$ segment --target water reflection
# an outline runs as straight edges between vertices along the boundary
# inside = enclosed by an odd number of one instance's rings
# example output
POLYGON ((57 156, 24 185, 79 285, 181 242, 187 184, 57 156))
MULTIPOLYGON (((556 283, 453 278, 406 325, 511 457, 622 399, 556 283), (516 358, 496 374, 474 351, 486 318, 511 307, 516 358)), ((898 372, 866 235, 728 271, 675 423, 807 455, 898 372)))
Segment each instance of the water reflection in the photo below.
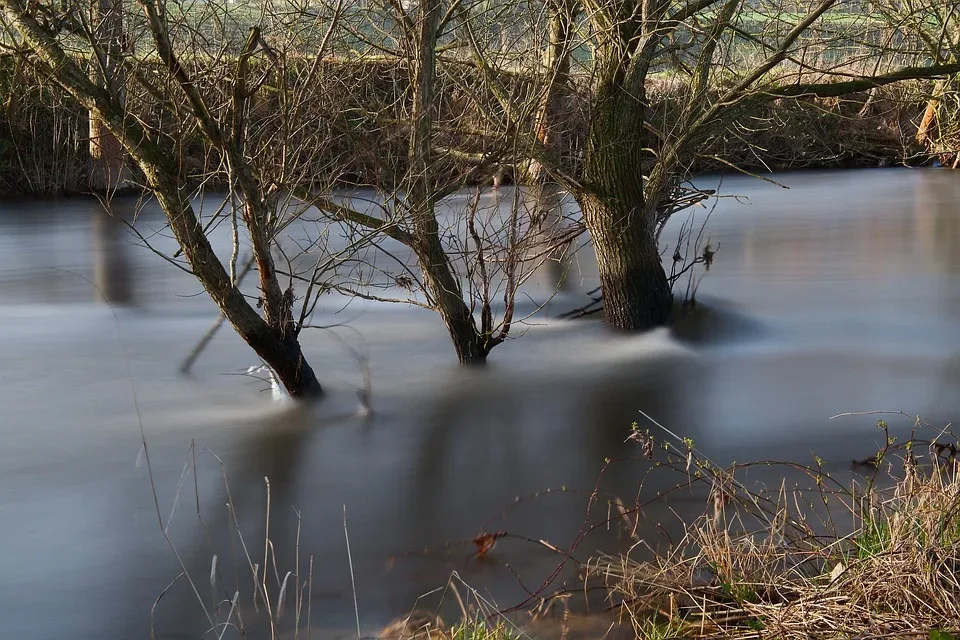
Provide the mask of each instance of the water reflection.
POLYGON ((133 302, 132 267, 128 254, 132 236, 126 229, 121 221, 126 214, 121 203, 109 213, 102 208, 93 207, 92 217, 94 268, 94 278, 97 288, 97 295, 113 304, 127 305, 133 302))
MULTIPOLYGON (((384 398, 367 431, 359 418, 321 408, 287 411, 259 421, 224 457, 230 476, 230 497, 240 518, 244 540, 255 542, 258 563, 264 533, 265 477, 270 477, 271 499, 270 534, 281 570, 294 567, 299 532, 301 548, 315 554, 315 566, 324 568, 315 578, 314 613, 327 623, 349 628, 351 591, 343 537, 342 508, 347 505, 354 562, 367 624, 373 627, 406 610, 417 597, 442 584, 454 569, 469 581, 495 589, 506 604, 526 597, 512 572, 517 570, 530 585, 537 585, 558 565, 557 555, 519 539, 505 539, 485 563, 472 559, 471 538, 481 531, 505 530, 513 534, 569 546, 585 523, 587 497, 599 478, 604 458, 635 454, 624 442, 638 405, 669 422, 681 421, 677 399, 686 393, 680 379, 695 380, 684 361, 665 359, 656 367, 639 359, 608 370, 596 369, 587 384, 574 372, 529 380, 506 371, 470 372, 452 384, 441 383, 414 402, 409 398, 384 398), (576 491, 535 498, 530 494, 563 487, 576 491)), ((231 546, 225 489, 204 498, 205 530, 192 526, 194 538, 183 539, 181 548, 197 575, 206 576, 214 552, 224 562, 231 546)), ((647 462, 611 465, 600 488, 601 496, 631 493, 647 462)), ((163 616, 164 638, 194 632, 204 625, 200 616, 163 616)), ((162 611, 191 611, 192 592, 183 584, 166 595, 162 611)), ((581 552, 617 541, 616 532, 600 531, 587 539, 581 552)), ((607 516, 601 505, 592 522, 607 516)), ((562 575, 572 579, 574 566, 562 575)), ((200 486, 215 484, 215 477, 200 486)))
POLYGON ((955 214, 955 207, 960 194, 960 187, 955 180, 925 180, 913 193, 914 200, 913 219, 916 246, 912 251, 925 256, 931 271, 945 270, 951 274, 960 272, 960 256, 956 239, 960 237, 960 220, 955 214))
MULTIPOLYGON (((522 198, 529 215, 535 220, 534 224, 539 230, 538 237, 542 238, 541 242, 548 245, 554 243, 553 239, 562 234, 562 230, 576 211, 576 205, 569 193, 561 189, 559 185, 550 181, 523 191, 522 198)), ((574 290, 576 287, 571 279, 573 262, 573 257, 576 247, 568 243, 557 247, 545 256, 532 258, 543 262, 539 266, 538 279, 546 291, 574 290)), ((543 250, 539 247, 534 247, 537 254, 543 250)))

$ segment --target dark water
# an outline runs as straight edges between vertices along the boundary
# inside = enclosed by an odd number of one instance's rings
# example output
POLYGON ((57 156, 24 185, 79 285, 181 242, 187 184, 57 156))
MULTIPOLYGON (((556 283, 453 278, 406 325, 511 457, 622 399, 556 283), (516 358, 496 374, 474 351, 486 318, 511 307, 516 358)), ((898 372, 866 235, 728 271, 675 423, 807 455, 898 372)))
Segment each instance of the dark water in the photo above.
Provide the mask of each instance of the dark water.
MULTIPOLYGON (((325 633, 347 635, 356 625, 343 517, 346 510, 360 619, 365 634, 410 609, 419 595, 444 584, 452 571, 505 606, 515 604, 536 587, 555 569, 558 556, 518 537, 504 539, 484 562, 471 559, 472 546, 457 544, 487 529, 569 546, 585 521, 586 493, 595 487, 604 458, 639 454, 623 441, 642 410, 722 463, 761 457, 809 461, 815 451, 839 474, 852 458, 870 454, 878 439, 873 416, 828 420, 840 412, 892 409, 943 422, 956 415, 960 377, 960 221, 960 180, 948 171, 892 169, 779 175, 788 190, 758 181, 726 178, 720 188, 749 201, 721 200, 707 226, 717 259, 698 291, 715 308, 700 340, 679 340, 663 330, 639 337, 610 336, 597 321, 561 322, 549 317, 578 304, 597 278, 586 252, 575 263, 570 287, 511 341, 494 352, 488 372, 459 371, 439 320, 428 312, 394 307, 326 301, 317 322, 348 324, 336 334, 370 356, 375 415, 358 417, 356 391, 363 379, 355 358, 326 330, 305 334, 305 350, 330 392, 329 400, 307 411, 273 403, 263 382, 235 374, 256 363, 252 354, 227 330, 218 335, 188 378, 176 374, 177 365, 214 319, 197 284, 97 216, 97 203, 81 200, 7 203, 0 208, 0 443, 0 638, 125 640, 149 636, 152 616, 157 638, 199 638, 209 626, 185 577, 175 581, 183 565, 208 603, 212 555, 231 586, 242 555, 224 504, 231 500, 254 562, 263 564, 265 482, 271 485, 270 530, 280 574, 313 556, 311 625, 325 633), (168 531, 175 553, 161 534, 141 439, 137 405, 164 522, 177 504, 168 531), (561 487, 564 491, 512 505, 516 497, 561 487), (98 282, 106 296, 125 302, 111 309, 86 279, 98 282)), ((647 466, 636 461, 613 464, 602 477, 601 490, 633 499, 647 466)), ((654 541, 658 522, 676 527, 670 511, 651 509, 642 532, 654 541)), ((576 549, 582 559, 617 536, 600 530, 576 549)), ((137 227, 167 247, 157 215, 146 212, 137 227)), ((685 495, 670 504, 679 511, 695 512, 701 496, 685 495)), ((654 477, 640 491, 646 497, 671 481, 654 477)), ((781 479, 772 470, 746 479, 775 485, 781 479)), ((256 626, 247 594, 240 608, 256 626)), ((534 299, 546 288, 533 282, 534 299)))

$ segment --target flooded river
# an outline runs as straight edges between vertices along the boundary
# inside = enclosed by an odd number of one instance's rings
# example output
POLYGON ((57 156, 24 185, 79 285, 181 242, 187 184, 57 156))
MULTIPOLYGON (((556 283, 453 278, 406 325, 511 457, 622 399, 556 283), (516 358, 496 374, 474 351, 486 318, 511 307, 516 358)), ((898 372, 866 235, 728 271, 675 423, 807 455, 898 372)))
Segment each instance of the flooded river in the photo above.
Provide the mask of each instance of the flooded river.
MULTIPOLYGON (((947 422, 960 406, 960 179, 946 170, 881 169, 778 175, 788 189, 751 179, 725 178, 722 193, 742 197, 720 201, 707 228, 717 257, 698 294, 714 308, 710 328, 695 340, 679 339, 664 330, 638 337, 610 336, 596 320, 560 321, 552 317, 579 304, 598 281, 588 253, 578 256, 569 287, 511 341, 495 349, 486 372, 460 371, 439 319, 428 311, 327 300, 316 322, 348 326, 304 333, 305 352, 331 394, 321 405, 304 410, 273 403, 264 382, 239 374, 258 362, 229 330, 219 333, 187 378, 176 373, 179 363, 216 317, 196 283, 97 214, 98 203, 83 199, 6 202, 0 208, 0 552, 0 638, 122 640, 149 638, 199 638, 210 626, 183 571, 209 604, 212 555, 229 585, 243 556, 226 503, 231 503, 254 562, 263 564, 267 476, 270 480, 270 534, 281 579, 299 555, 304 576, 312 555, 311 624, 318 636, 355 634, 354 590, 364 635, 411 609, 419 595, 444 584, 452 571, 505 607, 519 602, 555 570, 559 556, 521 537, 569 546, 584 523, 586 502, 606 458, 638 455, 624 440, 642 411, 695 443, 719 463, 767 458, 810 461, 814 451, 838 472, 876 447, 874 417, 828 418, 842 412, 888 409, 947 422), (374 414, 357 415, 362 370, 344 342, 370 356, 374 414), (470 540, 478 531, 510 532, 483 562, 473 558, 470 540), (108 307, 90 281, 124 304, 108 307), (167 545, 158 523, 158 502, 171 544, 167 545), (149 464, 141 449, 141 425, 148 446, 149 464), (344 533, 344 508, 351 545, 348 556, 344 533)), ((612 465, 603 476, 602 491, 634 499, 645 465, 638 461, 612 465)), ((137 228, 168 247, 157 215, 146 212, 137 228)), ((579 558, 613 542, 614 534, 601 531, 578 546, 579 558)), ((658 523, 675 527, 675 516, 665 509, 650 511, 643 525, 655 536, 658 523)), ((676 498, 674 508, 695 510, 701 495, 676 498)), ((778 476, 758 473, 750 481, 778 483, 778 476)))

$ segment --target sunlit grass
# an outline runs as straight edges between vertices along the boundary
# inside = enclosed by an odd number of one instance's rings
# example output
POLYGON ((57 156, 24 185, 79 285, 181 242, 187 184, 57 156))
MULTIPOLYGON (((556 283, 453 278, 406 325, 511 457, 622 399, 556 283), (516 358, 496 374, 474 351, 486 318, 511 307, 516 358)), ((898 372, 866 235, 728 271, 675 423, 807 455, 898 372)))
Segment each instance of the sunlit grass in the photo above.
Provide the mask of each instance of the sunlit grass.
POLYGON ((477 617, 463 621, 452 627, 447 637, 451 640, 520 640, 523 636, 519 631, 500 620, 491 623, 482 618, 477 617))
POLYGON ((865 482, 845 488, 817 466, 805 469, 815 486, 804 490, 751 491, 734 477, 749 464, 721 471, 700 456, 691 442, 654 448, 649 434, 633 431, 651 457, 713 487, 707 512, 686 526, 685 536, 666 553, 652 559, 633 559, 630 554, 603 556, 593 572, 610 590, 610 599, 630 623, 637 638, 739 638, 767 636, 786 639, 872 637, 952 638, 960 628, 960 471, 952 453, 943 457, 943 440, 957 441, 943 429, 921 452, 916 440, 898 446, 881 420, 888 444, 876 457, 883 462, 869 471, 865 482))

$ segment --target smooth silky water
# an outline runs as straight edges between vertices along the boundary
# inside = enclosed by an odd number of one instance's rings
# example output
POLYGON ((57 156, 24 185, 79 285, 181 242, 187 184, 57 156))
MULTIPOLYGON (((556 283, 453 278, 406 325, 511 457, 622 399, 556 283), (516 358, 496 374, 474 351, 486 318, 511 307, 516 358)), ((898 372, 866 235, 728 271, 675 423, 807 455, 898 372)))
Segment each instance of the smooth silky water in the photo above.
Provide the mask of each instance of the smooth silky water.
MULTIPOLYGON (((178 364, 216 318, 197 282, 145 249, 87 199, 8 202, 0 206, 0 575, 0 638, 123 640, 148 637, 198 639, 209 626, 158 525, 154 488, 166 523, 176 502, 168 537, 207 602, 212 552, 230 585, 242 554, 231 528, 221 462, 245 543, 262 564, 267 476, 271 495, 270 534, 282 572, 313 555, 311 621, 317 635, 349 635, 356 625, 344 526, 345 508, 361 623, 365 635, 412 608, 418 596, 444 584, 452 572, 505 607, 519 603, 554 571, 561 558, 542 546, 507 537, 485 559, 475 560, 469 539, 481 531, 503 531, 567 548, 584 525, 588 496, 595 487, 632 503, 649 465, 626 439, 633 421, 650 427, 641 410, 721 463, 759 459, 811 461, 816 452, 837 475, 879 445, 874 415, 829 420, 843 411, 900 410, 942 423, 957 415, 960 374, 960 180, 944 170, 877 169, 776 175, 789 189, 747 178, 703 179, 701 183, 742 198, 720 200, 705 231, 717 255, 697 294, 710 311, 676 334, 663 330, 636 337, 609 334, 597 320, 559 321, 554 316, 581 304, 598 280, 586 250, 573 263, 567 288, 493 353, 485 371, 460 371, 439 317, 424 310, 325 297, 314 323, 345 326, 303 332, 304 351, 329 392, 323 403, 305 409, 274 402, 265 382, 239 374, 259 362, 229 329, 219 333, 187 377, 177 374, 178 364), (365 417, 357 410, 363 370, 341 339, 370 358, 374 413, 365 417), (146 437, 153 485, 141 447, 140 420, 146 437), (635 458, 610 465, 597 485, 604 458, 635 458), (514 498, 564 488, 541 498, 514 498)), ((647 512, 640 533, 656 545, 661 531, 678 531, 677 514, 697 514, 704 495, 686 492, 647 512)), ((147 209, 136 225, 162 249, 173 246, 157 213, 147 209)), ((618 544, 618 531, 599 529, 576 548, 580 559, 618 544)), ((644 500, 678 480, 665 474, 648 477, 639 496, 644 500)), ((777 486, 784 471, 755 469, 743 480, 777 486)), ((538 279, 528 286, 531 301, 544 301, 551 285, 538 279)), ((589 521, 607 517, 607 499, 601 496, 589 521)), ((218 248, 229 254, 229 229, 215 232, 218 248)), ((247 594, 240 607, 255 627, 257 617, 247 594)), ((668 244, 676 237, 680 218, 663 235, 668 244)), ((575 569, 560 576, 575 581, 575 569)))

